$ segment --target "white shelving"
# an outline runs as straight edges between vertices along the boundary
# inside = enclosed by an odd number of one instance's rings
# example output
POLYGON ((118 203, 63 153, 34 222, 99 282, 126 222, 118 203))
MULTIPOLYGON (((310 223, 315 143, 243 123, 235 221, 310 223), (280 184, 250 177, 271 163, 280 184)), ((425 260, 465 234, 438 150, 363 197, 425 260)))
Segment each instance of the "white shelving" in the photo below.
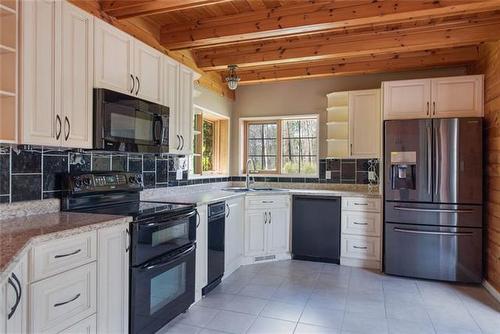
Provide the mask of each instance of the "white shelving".
POLYGON ((328 157, 344 157, 349 155, 349 120, 348 97, 348 92, 335 92, 327 95, 328 102, 327 109, 327 137, 328 157))

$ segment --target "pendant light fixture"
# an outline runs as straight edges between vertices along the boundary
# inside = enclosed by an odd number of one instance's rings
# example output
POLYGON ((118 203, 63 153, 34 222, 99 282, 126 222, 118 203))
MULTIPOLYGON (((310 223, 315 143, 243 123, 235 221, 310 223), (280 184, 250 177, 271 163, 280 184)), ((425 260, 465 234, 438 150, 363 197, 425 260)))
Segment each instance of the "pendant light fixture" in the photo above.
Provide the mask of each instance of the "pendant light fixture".
POLYGON ((235 90, 237 87, 240 80, 236 73, 236 69, 239 67, 236 65, 228 65, 228 74, 225 79, 230 90, 235 90))

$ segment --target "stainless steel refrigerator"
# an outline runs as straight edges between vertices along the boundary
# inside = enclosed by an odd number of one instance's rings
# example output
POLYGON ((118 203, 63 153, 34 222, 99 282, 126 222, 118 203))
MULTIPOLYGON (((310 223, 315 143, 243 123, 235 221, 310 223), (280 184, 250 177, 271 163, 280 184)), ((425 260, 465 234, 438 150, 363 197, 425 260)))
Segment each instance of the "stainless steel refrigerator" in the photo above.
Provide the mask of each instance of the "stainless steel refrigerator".
POLYGON ((384 191, 385 204, 384 219, 384 271, 390 274, 420 278, 464 282, 482 282, 482 236, 483 232, 482 211, 482 118, 451 118, 447 119, 402 120, 386 121, 384 125, 385 178, 384 191))

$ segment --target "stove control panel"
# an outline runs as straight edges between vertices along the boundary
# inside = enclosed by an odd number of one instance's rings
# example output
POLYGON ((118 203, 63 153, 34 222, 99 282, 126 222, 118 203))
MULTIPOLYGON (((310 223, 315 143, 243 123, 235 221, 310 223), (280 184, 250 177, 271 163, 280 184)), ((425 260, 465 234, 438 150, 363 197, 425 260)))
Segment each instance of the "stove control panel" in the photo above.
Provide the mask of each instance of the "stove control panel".
POLYGON ((129 190, 134 191, 141 190, 143 186, 142 179, 142 175, 139 173, 117 172, 96 172, 87 174, 71 175, 69 177, 69 190, 74 193, 100 191, 129 190))

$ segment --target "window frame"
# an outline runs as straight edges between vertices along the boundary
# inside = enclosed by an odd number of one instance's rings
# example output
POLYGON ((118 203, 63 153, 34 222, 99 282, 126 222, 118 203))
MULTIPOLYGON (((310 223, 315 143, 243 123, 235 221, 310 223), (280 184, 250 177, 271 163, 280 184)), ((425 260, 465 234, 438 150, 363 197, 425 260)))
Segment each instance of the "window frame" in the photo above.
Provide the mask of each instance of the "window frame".
POLYGON ((239 138, 243 141, 239 144, 242 150, 241 161, 242 164, 240 169, 244 175, 246 172, 246 162, 248 159, 248 124, 268 124, 273 122, 277 124, 277 140, 278 144, 276 162, 277 160, 277 167, 276 171, 249 171, 252 173, 264 176, 278 176, 296 178, 315 178, 319 177, 320 143, 320 114, 305 114, 303 115, 292 115, 276 117, 252 117, 240 118, 240 126, 242 135, 239 138), (282 131, 283 121, 290 120, 303 120, 305 119, 312 119, 316 120, 316 144, 317 148, 316 161, 316 173, 312 174, 297 173, 295 174, 287 174, 282 172, 282 150, 283 136, 282 131))

